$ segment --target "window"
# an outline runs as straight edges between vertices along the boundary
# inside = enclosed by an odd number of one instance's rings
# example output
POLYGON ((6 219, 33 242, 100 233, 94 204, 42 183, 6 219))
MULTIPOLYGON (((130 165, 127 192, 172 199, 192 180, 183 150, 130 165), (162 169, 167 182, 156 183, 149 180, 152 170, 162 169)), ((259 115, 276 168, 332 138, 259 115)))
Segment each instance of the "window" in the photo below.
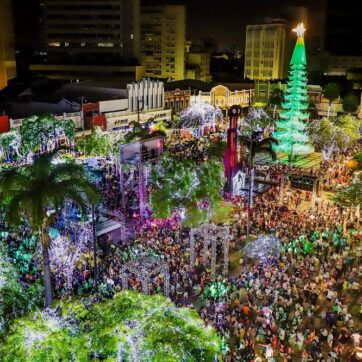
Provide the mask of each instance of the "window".
POLYGON ((98 42, 97 46, 99 47, 103 47, 108 48, 114 47, 114 43, 110 42, 98 42))

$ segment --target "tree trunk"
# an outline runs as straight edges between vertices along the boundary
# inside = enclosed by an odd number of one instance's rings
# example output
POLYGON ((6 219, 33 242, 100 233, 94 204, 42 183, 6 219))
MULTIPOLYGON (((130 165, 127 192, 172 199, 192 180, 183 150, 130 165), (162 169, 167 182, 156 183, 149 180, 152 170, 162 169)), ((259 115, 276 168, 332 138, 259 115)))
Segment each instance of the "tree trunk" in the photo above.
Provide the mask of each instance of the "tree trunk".
POLYGON ((357 221, 357 226, 359 229, 360 225, 360 205, 357 205, 356 211, 357 221))
POLYGON ((329 102, 328 109, 327 118, 331 117, 330 116, 331 102, 329 102))
POLYGON ((45 229, 41 228, 40 231, 40 235, 42 248, 43 262, 44 281, 45 295, 45 307, 48 307, 52 304, 53 300, 52 296, 51 279, 50 265, 49 250, 49 244, 45 236, 45 229))

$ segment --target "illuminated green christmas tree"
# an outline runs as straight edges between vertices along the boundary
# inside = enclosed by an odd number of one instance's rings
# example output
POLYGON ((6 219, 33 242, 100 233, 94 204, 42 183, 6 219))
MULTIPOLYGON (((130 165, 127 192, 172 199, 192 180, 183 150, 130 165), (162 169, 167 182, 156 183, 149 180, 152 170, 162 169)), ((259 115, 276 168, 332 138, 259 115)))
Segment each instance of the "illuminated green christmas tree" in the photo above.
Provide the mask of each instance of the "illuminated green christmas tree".
POLYGON ((299 155, 313 153, 313 147, 308 143, 309 139, 306 133, 306 125, 305 121, 309 118, 308 109, 307 81, 306 60, 306 54, 304 40, 304 27, 301 22, 295 30, 298 36, 290 64, 288 81, 287 84, 287 89, 285 93, 285 101, 282 105, 283 110, 280 113, 280 120, 276 122, 277 130, 273 136, 280 142, 274 147, 277 152, 287 153, 290 161, 292 161, 294 155, 299 155))

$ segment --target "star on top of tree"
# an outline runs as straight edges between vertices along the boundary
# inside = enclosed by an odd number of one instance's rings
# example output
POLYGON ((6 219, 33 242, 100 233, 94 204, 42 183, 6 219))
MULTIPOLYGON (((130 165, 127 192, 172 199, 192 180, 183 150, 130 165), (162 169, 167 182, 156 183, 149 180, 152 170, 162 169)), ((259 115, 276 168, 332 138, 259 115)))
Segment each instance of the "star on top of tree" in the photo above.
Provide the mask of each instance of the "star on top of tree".
POLYGON ((306 30, 303 23, 299 23, 297 27, 294 29, 292 30, 297 33, 298 37, 303 37, 306 30))

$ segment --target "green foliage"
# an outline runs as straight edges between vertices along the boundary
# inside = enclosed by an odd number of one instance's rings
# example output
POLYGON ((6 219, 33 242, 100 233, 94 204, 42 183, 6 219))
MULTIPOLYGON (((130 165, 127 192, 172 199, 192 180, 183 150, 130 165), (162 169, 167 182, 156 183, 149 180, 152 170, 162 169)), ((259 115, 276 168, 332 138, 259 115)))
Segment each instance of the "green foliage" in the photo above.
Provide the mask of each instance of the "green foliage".
POLYGON ((249 138, 253 136, 256 131, 261 131, 267 128, 272 124, 272 120, 268 113, 266 112, 264 108, 258 107, 253 107, 249 109, 247 117, 243 120, 241 130, 241 135, 249 138))
POLYGON ((20 240, 18 244, 12 246, 13 262, 16 266, 21 274, 30 273, 28 274, 33 274, 38 270, 33 263, 32 260, 36 249, 35 248, 37 243, 37 239, 35 235, 30 236, 32 237, 25 237, 20 240))
POLYGON ((281 106, 285 99, 284 98, 284 92, 282 89, 278 88, 274 88, 272 91, 269 99, 269 103, 272 105, 281 106))
POLYGON ((360 121, 354 117, 349 115, 345 115, 336 119, 325 118, 311 122, 308 130, 312 141, 315 147, 322 152, 324 159, 329 159, 333 152, 340 152, 354 146, 360 137, 359 133, 360 121))
POLYGON ((161 120, 162 121, 157 121, 157 122, 152 128, 153 133, 155 131, 162 131, 165 135, 167 131, 167 130, 169 127, 169 126, 165 121, 161 120))
POLYGON ((51 115, 39 116, 41 117, 33 116, 28 118, 23 121, 20 130, 22 146, 26 153, 30 151, 35 152, 39 151, 42 147, 47 145, 49 141, 57 140, 63 134, 68 143, 72 143, 76 134, 75 126, 72 120, 58 120, 51 115))
POLYGON ((337 118, 336 120, 336 124, 340 129, 343 134, 344 140, 344 144, 345 144, 343 148, 346 149, 349 147, 353 147, 360 138, 361 138, 360 133, 360 128, 362 124, 362 121, 355 117, 356 116, 348 115, 344 115, 342 116, 337 118))
POLYGON ((177 362, 181 361, 194 362, 208 362, 213 360, 216 353, 220 352, 221 342, 214 330, 207 329, 195 311, 177 307, 162 295, 148 296, 127 290, 117 294, 113 298, 94 303, 90 299, 81 301, 63 301, 59 303, 58 312, 38 311, 26 317, 17 319, 5 339, 5 343, 0 348, 0 354, 4 362, 17 360, 23 362, 44 361, 93 361, 97 360, 118 361, 133 362, 132 354, 137 346, 140 362, 177 362))
POLYGON ((54 219, 63 207, 66 200, 71 200, 80 206, 83 213, 85 213, 90 203, 93 204, 98 201, 99 195, 97 189, 88 180, 84 169, 82 166, 72 163, 62 163, 58 164, 53 162, 58 157, 58 150, 48 154, 44 154, 35 158, 33 164, 5 170, 0 173, 0 197, 7 205, 8 211, 6 216, 11 224, 16 225, 20 224, 23 218, 25 218, 34 232, 38 233, 42 244, 45 281, 46 303, 47 305, 51 304, 52 298, 48 249, 49 247, 50 239, 46 232, 46 229, 54 219))
POLYGON ((178 160, 169 155, 164 155, 160 160, 158 164, 152 171, 152 176, 153 188, 151 193, 150 202, 155 216, 161 218, 169 218, 175 210, 185 210, 185 224, 197 224, 207 219, 207 212, 199 207, 198 202, 203 201, 208 201, 210 210, 221 202, 221 192, 224 185, 223 168, 222 163, 215 159, 211 159, 203 163, 199 166, 193 161, 184 161, 178 160))
POLYGON ((334 197, 333 196, 333 201, 334 201, 346 207, 362 207, 362 178, 360 177, 356 180, 350 185, 346 187, 342 187, 338 189, 334 197))
POLYGON ((323 96, 330 101, 328 102, 331 103, 336 99, 337 99, 340 94, 340 88, 338 84, 334 83, 327 83, 323 90, 323 96))
POLYGON ((105 133, 100 130, 100 128, 96 128, 94 132, 78 140, 76 144, 76 149, 83 154, 88 157, 107 157, 116 154, 119 150, 119 145, 124 143, 124 138, 122 134, 118 132, 109 133, 105 133))
POLYGON ((210 145, 208 149, 208 153, 209 157, 215 157, 219 159, 222 159, 224 155, 226 150, 227 144, 225 141, 221 140, 215 140, 210 142, 210 145))
POLYGON ((42 306, 42 302, 41 297, 43 293, 42 287, 37 283, 32 285, 27 289, 22 286, 18 281, 19 275, 17 270, 10 262, 8 258, 8 251, 2 241, 0 241, 0 342, 2 337, 6 332, 13 318, 20 316, 34 309, 34 308, 42 306))
POLYGON ((359 163, 362 164, 362 152, 360 152, 356 154, 353 158, 355 160, 359 163))
POLYGON ((350 94, 345 97, 344 97, 342 102, 343 104, 343 110, 347 113, 356 113, 358 109, 359 103, 359 101, 356 95, 352 94, 350 94))
POLYGON ((232 222, 233 220, 235 209, 234 210, 234 205, 231 203, 222 202, 222 203, 219 207, 215 207, 212 211, 210 218, 210 222, 216 224, 216 225, 221 224, 225 222, 232 222))
POLYGON ((130 123, 130 126, 132 126, 132 131, 128 132, 125 136, 125 142, 127 143, 139 140, 144 138, 148 136, 149 132, 148 128, 147 126, 135 121, 134 121, 130 123))
POLYGON ((11 156, 20 156, 21 139, 20 134, 16 131, 11 131, 11 132, 0 134, 0 159, 6 159, 11 156))
POLYGON ((217 280, 206 285, 204 290, 203 293, 203 298, 207 300, 214 299, 212 300, 219 301, 223 299, 228 295, 230 288, 226 280, 217 280))
POLYGON ((88 182, 86 174, 82 166, 71 163, 66 163, 54 164, 53 161, 58 155, 57 150, 49 154, 45 154, 35 158, 33 164, 5 170, 0 173, 0 196, 8 204, 8 218, 11 224, 18 225, 24 216, 36 232, 42 227, 45 219, 51 220, 47 212, 50 208, 56 212, 62 207, 65 199, 71 199, 78 204, 85 211, 89 201, 94 202, 98 199, 98 193, 95 187, 88 182))

